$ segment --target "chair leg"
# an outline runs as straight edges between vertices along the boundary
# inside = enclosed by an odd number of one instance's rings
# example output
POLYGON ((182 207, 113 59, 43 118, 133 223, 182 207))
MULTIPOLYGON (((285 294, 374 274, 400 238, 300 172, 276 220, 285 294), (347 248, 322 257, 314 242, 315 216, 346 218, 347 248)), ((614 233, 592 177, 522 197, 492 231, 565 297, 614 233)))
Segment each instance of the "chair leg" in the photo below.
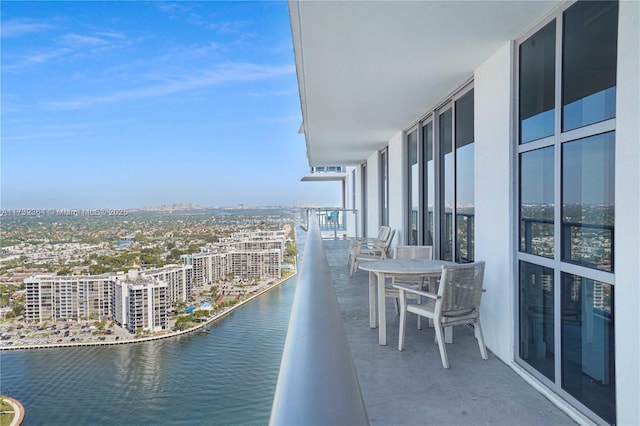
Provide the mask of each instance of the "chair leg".
POLYGON ((396 314, 399 315, 400 315, 399 299, 397 298, 395 298, 395 304, 396 314))
POLYGON ((441 357, 442 364, 445 369, 449 368, 448 358, 447 356, 443 330, 442 326, 438 321, 434 321, 434 325, 436 336, 437 341, 441 357))
POLYGON ((351 264, 349 274, 350 277, 352 277, 352 276, 355 271, 357 267, 357 260, 354 255, 351 264))
POLYGON ((487 360, 488 358, 486 347, 484 341, 482 330, 479 318, 474 322, 474 330, 475 338, 477 339, 482 358, 482 359, 487 360))
MULTIPOLYGON (((417 329, 420 330, 422 329, 421 319, 422 317, 421 315, 417 315, 417 329)), ((422 296, 418 295, 417 304, 419 304, 419 306, 422 302, 422 296)), ((424 278, 420 285, 420 289, 423 290, 423 284, 424 278)))
POLYGON ((406 302, 402 297, 400 300, 400 318, 399 327, 398 350, 402 351, 404 347, 405 330, 406 324, 407 315, 406 306, 406 302))

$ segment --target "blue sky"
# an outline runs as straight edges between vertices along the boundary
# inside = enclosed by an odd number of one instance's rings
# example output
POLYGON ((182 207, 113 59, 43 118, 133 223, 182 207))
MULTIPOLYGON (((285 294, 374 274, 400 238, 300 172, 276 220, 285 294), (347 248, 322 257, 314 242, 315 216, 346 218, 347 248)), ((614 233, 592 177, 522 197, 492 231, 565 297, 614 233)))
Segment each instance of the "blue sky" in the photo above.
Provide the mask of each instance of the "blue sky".
POLYGON ((308 167, 303 136, 297 134, 301 119, 294 60, 286 2, 96 2, 44 2, 2 1, 1 90, 1 208, 66 208, 137 207, 177 203, 193 203, 206 206, 294 204, 339 205, 341 187, 336 183, 300 183, 308 167))

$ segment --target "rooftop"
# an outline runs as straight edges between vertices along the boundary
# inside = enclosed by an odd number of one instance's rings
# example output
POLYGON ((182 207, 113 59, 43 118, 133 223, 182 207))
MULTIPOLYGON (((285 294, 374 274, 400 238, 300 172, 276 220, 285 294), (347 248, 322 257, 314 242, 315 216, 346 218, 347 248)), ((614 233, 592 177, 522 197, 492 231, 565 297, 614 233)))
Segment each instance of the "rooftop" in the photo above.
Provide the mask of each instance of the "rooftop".
POLYGON ((489 360, 482 360, 472 330, 462 327, 454 327, 454 342, 447 350, 451 369, 445 370, 442 366, 432 327, 417 330, 415 317, 409 317, 404 352, 397 351, 398 333, 398 319, 391 299, 387 301, 387 346, 378 346, 378 330, 368 327, 368 274, 359 270, 350 279, 347 264, 348 241, 325 240, 324 244, 337 296, 368 416, 371 424, 388 424, 489 425, 511 424, 526 425, 571 425, 575 422, 527 383, 513 370, 489 352, 489 360))

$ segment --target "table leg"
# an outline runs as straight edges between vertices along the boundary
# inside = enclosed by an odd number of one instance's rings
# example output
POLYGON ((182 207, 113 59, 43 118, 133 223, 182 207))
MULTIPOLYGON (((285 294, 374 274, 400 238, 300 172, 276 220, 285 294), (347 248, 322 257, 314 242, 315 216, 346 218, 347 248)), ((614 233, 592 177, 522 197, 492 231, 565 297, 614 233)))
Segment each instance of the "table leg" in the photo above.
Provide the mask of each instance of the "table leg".
MULTIPOLYGON (((437 293, 437 280, 439 276, 434 275, 430 275, 432 276, 429 276, 429 286, 428 291, 431 293, 437 293)), ((428 321, 428 327, 433 328, 434 326, 433 320, 430 318, 428 321)))
POLYGON ((446 327, 444 328, 445 342, 448 344, 453 343, 453 327, 446 327))
POLYGON ((386 345, 386 311, 385 282, 385 277, 384 273, 378 273, 378 306, 379 328, 379 345, 386 345))
POLYGON ((376 312, 376 300, 375 279, 375 275, 373 272, 369 272, 369 302, 370 324, 370 328, 376 328, 377 317, 376 312))

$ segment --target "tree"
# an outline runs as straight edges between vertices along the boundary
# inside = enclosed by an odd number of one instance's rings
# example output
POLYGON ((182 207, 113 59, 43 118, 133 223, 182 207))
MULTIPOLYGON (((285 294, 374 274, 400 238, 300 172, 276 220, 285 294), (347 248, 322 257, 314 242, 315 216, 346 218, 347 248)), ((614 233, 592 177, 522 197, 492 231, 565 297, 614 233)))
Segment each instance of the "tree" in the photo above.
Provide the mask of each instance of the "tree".
POLYGON ((140 232, 139 232, 134 236, 134 240, 135 242, 144 243, 148 242, 148 239, 140 232))
POLYGON ((95 265, 90 265, 89 270, 90 275, 98 275, 103 274, 109 271, 109 270, 110 269, 103 265, 99 264, 93 264, 95 265))
POLYGON ((12 310, 15 316, 18 317, 24 314, 24 305, 21 303, 15 303, 12 310))
POLYGON ((57 274, 58 276, 69 275, 73 272, 71 270, 68 266, 64 266, 59 269, 58 268, 57 274))
POLYGON ((289 256, 295 257, 298 253, 297 247, 296 246, 292 244, 288 244, 285 250, 285 253, 289 256))

